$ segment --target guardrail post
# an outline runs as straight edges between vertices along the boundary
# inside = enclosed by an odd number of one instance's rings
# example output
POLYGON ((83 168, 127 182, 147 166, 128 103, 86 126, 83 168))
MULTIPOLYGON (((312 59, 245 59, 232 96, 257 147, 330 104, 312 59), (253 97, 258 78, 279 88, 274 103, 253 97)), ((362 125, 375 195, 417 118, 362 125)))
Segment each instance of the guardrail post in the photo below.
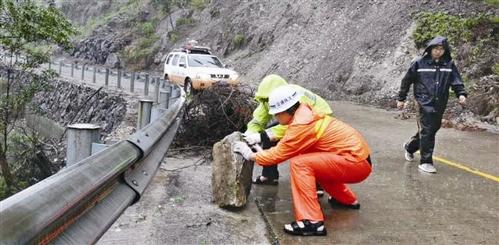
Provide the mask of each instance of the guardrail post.
POLYGON ((135 76, 136 76, 135 72, 132 72, 132 74, 130 80, 130 92, 134 93, 132 92, 134 92, 134 88, 135 76))
POLYGON ((71 63, 71 77, 75 76, 74 75, 75 64, 73 63, 71 63))
POLYGON ((62 70, 63 62, 61 61, 59 61, 59 76, 61 76, 62 72, 62 70))
POLYGON ((120 89, 121 89, 121 84, 122 74, 122 70, 118 68, 117 75, 117 88, 120 89))
POLYGON ((86 65, 84 63, 82 66, 81 80, 84 81, 85 69, 86 65))
POLYGON ((160 91, 160 106, 161 104, 162 108, 167 109, 169 108, 169 104, 171 96, 171 91, 160 91))
POLYGON ((67 156, 66 165, 69 166, 74 164, 90 156, 91 155, 92 143, 96 143, 100 141, 100 126, 92 124, 73 124, 68 126, 67 149, 67 156))
POLYGON ((144 95, 146 95, 146 97, 149 93, 149 74, 145 74, 145 78, 144 89, 144 95))
POLYGON ((92 81, 94 83, 96 83, 96 79, 97 67, 94 66, 93 70, 93 74, 92 81))
POLYGON ((138 118, 137 123, 137 130, 138 130, 144 127, 150 123, 151 117, 151 112, 153 104, 154 101, 149 99, 140 99, 139 102, 138 118))
POLYGON ((157 78, 152 79, 154 80, 155 88, 154 100, 156 104, 158 103, 160 86, 160 80, 161 79, 157 78))
POLYGON ((109 68, 106 68, 105 71, 105 87, 108 87, 109 83, 109 72, 110 72, 109 68))

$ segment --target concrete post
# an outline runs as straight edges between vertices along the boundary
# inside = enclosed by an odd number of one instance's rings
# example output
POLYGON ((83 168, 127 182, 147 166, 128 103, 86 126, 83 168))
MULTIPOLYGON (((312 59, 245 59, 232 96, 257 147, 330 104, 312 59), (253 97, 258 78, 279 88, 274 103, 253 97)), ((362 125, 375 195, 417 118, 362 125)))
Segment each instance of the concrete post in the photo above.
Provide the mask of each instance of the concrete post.
POLYGON ((135 76, 136 76, 135 72, 132 72, 132 74, 130 80, 130 92, 134 93, 132 92, 134 92, 134 88, 135 76))
POLYGON ((85 69, 86 65, 84 64, 82 65, 81 80, 84 81, 85 69))
POLYGON ((161 108, 168 109, 169 107, 170 98, 171 96, 171 92, 169 91, 160 91, 159 98, 160 109, 161 108))
POLYGON ((146 74, 145 77, 144 90, 144 94, 146 97, 149 93, 149 74, 146 74))
POLYGON ((156 104, 158 103, 160 86, 160 80, 161 79, 157 78, 152 79, 154 80, 155 90, 154 96, 154 100, 156 104))
POLYGON ((151 117, 151 112, 153 104, 154 101, 149 99, 140 99, 139 102, 138 118, 137 123, 137 130, 138 130, 144 127, 150 123, 151 117))
POLYGON ((118 68, 117 75, 117 88, 120 89, 121 89, 121 84, 122 74, 122 70, 118 68))
POLYGON ((52 64, 51 60, 49 60, 48 67, 49 70, 51 70, 51 66, 52 64))
POLYGON ((59 76, 61 76, 62 72, 62 70, 63 62, 61 61, 59 61, 59 76))
POLYGON ((109 83, 109 68, 106 68, 105 71, 105 87, 108 87, 109 83))
POLYGON ((98 125, 90 124, 73 124, 68 126, 67 149, 67 156, 66 165, 69 166, 74 164, 90 156, 91 155, 92 143, 98 143, 100 140, 100 128, 98 125))
POLYGON ((71 63, 71 77, 75 76, 74 75, 74 72, 75 64, 73 63, 71 63))
POLYGON ((92 81, 94 83, 96 83, 96 78, 97 68, 94 66, 93 70, 93 74, 92 81))

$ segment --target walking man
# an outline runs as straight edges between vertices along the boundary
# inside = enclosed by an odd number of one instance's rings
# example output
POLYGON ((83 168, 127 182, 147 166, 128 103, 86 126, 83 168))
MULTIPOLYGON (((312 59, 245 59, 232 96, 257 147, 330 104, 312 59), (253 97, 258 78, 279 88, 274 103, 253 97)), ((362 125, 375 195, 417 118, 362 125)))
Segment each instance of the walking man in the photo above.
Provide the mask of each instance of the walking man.
POLYGON ((406 161, 414 161, 414 153, 419 150, 421 156, 419 168, 421 171, 429 173, 436 173, 432 157, 435 144, 435 136, 441 125, 442 117, 447 105, 450 86, 458 98, 461 105, 465 104, 467 95, 460 75, 452 59, 449 45, 445 37, 437 36, 429 42, 422 57, 415 60, 402 80, 400 89, 397 100, 397 108, 403 110, 406 98, 411 84, 413 84, 414 96, 417 102, 418 118, 418 132, 404 146, 406 161))

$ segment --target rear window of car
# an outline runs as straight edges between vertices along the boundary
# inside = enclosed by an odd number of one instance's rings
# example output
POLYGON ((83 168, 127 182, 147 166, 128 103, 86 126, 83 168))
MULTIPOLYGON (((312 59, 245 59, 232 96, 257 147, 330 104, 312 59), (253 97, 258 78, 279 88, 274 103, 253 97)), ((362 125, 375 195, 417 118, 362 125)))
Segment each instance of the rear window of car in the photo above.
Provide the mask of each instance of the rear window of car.
POLYGON ((183 56, 180 56, 179 64, 184 64, 185 66, 186 62, 186 58, 185 55, 181 55, 183 56))
POLYGON ((179 56, 178 54, 174 54, 176 55, 174 56, 172 61, 172 65, 176 66, 178 64, 178 60, 179 56))

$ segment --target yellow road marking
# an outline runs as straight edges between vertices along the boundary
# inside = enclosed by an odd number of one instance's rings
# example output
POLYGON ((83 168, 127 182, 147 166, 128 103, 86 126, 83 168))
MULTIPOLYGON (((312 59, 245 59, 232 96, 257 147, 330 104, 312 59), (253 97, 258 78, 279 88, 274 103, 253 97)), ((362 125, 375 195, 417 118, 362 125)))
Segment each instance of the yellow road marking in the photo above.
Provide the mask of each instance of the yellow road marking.
POLYGON ((481 176, 494 181, 499 182, 499 177, 489 174, 485 173, 475 169, 450 161, 440 157, 433 156, 434 159, 445 164, 458 168, 477 175, 481 176))

